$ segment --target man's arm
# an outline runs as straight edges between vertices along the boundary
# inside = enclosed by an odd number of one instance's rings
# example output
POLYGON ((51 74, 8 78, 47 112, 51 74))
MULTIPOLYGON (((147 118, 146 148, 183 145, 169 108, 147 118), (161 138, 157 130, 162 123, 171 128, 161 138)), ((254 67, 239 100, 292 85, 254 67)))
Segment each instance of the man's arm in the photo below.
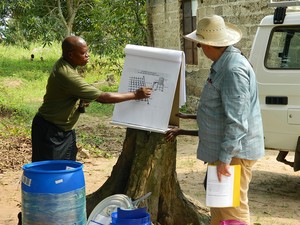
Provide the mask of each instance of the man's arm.
POLYGON ((187 130, 176 127, 175 127, 171 129, 166 132, 165 138, 167 141, 168 142, 174 140, 176 136, 180 135, 197 136, 198 136, 198 130, 187 130))
POLYGON ((178 117, 184 119, 196 119, 197 118, 196 114, 189 114, 179 113, 175 115, 178 117))
POLYGON ((113 92, 102 92, 96 100, 97 102, 104 103, 117 103, 126 101, 131 100, 137 100, 141 99, 148 98, 150 97, 152 92, 152 88, 143 87, 138 89, 134 92, 123 93, 113 92))

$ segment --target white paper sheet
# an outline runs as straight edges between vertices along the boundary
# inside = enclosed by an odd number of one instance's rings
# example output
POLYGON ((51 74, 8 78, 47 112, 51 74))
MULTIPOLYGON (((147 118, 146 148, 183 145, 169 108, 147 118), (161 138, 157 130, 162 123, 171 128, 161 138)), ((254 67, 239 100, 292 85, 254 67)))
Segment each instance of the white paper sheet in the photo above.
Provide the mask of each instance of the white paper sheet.
POLYGON ((157 48, 133 45, 127 45, 125 49, 126 56, 123 70, 119 88, 119 92, 123 92, 134 91, 140 87, 144 86, 148 87, 152 87, 152 94, 149 99, 128 101, 116 104, 113 115, 112 123, 115 124, 138 129, 164 133, 168 128, 170 116, 178 79, 180 76, 180 96, 179 101, 181 106, 185 103, 186 99, 185 88, 185 60, 184 53, 181 51, 157 48))
POLYGON ((228 177, 226 176, 222 176, 222 181, 220 182, 218 181, 217 172, 217 167, 215 166, 208 166, 207 177, 206 199, 206 205, 210 207, 231 207, 233 206, 234 192, 234 175, 235 171, 233 166, 231 166, 229 170, 231 174, 232 175, 228 177))

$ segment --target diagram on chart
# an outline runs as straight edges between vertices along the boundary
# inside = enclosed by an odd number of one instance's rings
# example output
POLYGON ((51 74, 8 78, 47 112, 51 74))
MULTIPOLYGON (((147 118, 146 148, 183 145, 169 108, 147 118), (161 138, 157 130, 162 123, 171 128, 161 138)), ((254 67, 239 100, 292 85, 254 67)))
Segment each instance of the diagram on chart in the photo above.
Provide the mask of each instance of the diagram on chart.
POLYGON ((180 51, 140 46, 128 45, 125 49, 126 55, 118 92, 134 92, 141 87, 147 87, 152 88, 152 92, 150 98, 145 99, 122 102, 115 105, 112 122, 114 124, 140 129, 159 132, 165 132, 168 128, 169 123, 171 116, 175 115, 178 110, 178 105, 180 94, 185 97, 184 80, 184 71, 183 64, 184 54, 180 51))
MULTIPOLYGON (((148 72, 147 80, 153 80, 147 82, 145 76, 138 76, 132 75, 134 76, 129 76, 128 81, 129 82, 128 87, 128 91, 131 92, 135 92, 138 88, 143 87, 151 87, 153 92, 159 91, 160 92, 164 92, 166 78, 159 76, 158 79, 156 74, 152 72, 153 73, 148 72), (149 76, 149 74, 152 74, 152 76, 149 76), (148 78, 153 78, 151 79, 148 78)), ((148 103, 146 104, 149 104, 152 98, 146 98, 148 99, 135 100, 138 101, 144 101, 148 103)), ((145 71, 142 72, 145 73, 145 71)))
POLYGON ((159 77, 158 81, 153 82, 152 86, 152 90, 155 91, 159 91, 163 92, 164 90, 164 84, 165 78, 161 77, 159 77))

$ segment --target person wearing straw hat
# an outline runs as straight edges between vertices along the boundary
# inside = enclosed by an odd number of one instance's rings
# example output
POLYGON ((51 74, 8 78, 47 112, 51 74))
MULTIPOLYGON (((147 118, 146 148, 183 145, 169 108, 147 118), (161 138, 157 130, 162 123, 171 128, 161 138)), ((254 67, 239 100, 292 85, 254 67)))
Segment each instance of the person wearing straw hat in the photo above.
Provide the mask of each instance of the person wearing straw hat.
POLYGON ((240 207, 216 208, 211 208, 211 225, 219 225, 221 221, 228 220, 238 220, 250 225, 250 217, 248 201, 248 190, 252 175, 252 168, 256 161, 264 155, 264 143, 262 122, 255 74, 250 64, 241 51, 233 46, 242 39, 242 32, 234 25, 230 23, 226 23, 222 17, 217 15, 202 18, 197 25, 197 30, 185 36, 186 39, 197 43, 197 47, 202 49, 205 56, 213 61, 208 78, 201 93, 197 115, 177 114, 181 118, 197 119, 199 130, 186 130, 179 128, 170 129, 166 134, 167 141, 171 141, 178 135, 190 135, 199 136, 199 140, 197 152, 197 158, 207 163, 213 163, 217 165, 217 175, 220 182, 223 176, 230 176, 229 165, 241 165, 240 207))

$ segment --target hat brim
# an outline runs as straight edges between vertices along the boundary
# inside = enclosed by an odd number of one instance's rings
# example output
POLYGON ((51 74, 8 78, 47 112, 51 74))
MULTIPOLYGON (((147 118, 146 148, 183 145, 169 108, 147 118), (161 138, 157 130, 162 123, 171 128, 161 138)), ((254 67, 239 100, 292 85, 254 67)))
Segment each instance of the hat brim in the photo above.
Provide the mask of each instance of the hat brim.
POLYGON ((197 34, 197 30, 196 30, 189 34, 184 36, 184 38, 193 42, 194 42, 206 45, 218 47, 223 47, 235 44, 241 40, 242 36, 242 32, 234 25, 230 23, 225 23, 227 31, 227 37, 222 37, 218 39, 214 40, 204 39, 205 38, 197 34))

